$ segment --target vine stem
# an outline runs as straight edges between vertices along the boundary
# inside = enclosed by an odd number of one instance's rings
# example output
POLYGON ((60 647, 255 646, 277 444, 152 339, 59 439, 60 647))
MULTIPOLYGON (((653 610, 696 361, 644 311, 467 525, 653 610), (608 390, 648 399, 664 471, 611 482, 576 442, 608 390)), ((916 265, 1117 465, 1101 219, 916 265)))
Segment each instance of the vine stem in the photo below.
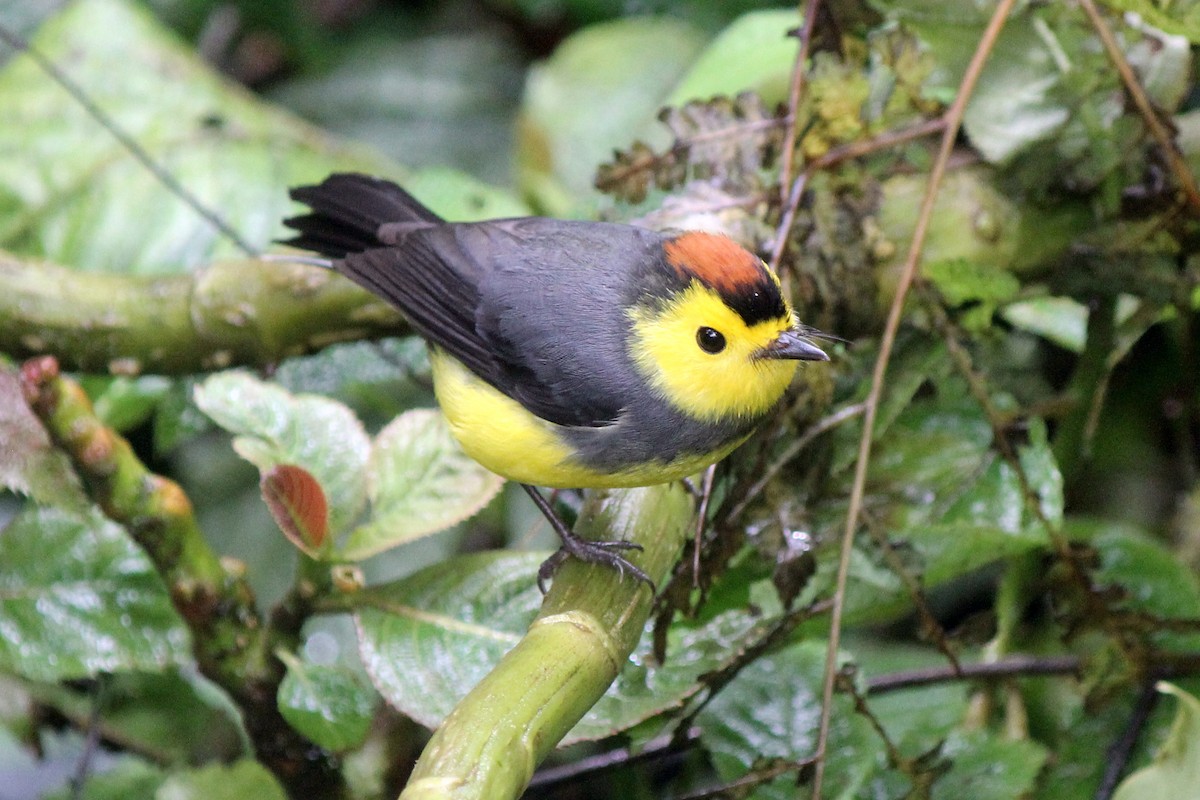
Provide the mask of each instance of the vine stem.
POLYGON ((872 382, 865 404, 863 428, 841 546, 841 552, 831 615, 831 623, 825 669, 812 794, 813 800, 820 800, 833 697, 837 675, 837 657, 851 549, 863 501, 867 471, 870 458, 874 425, 887 367, 897 334, 906 296, 917 275, 919 261, 932 216, 934 205, 962 120, 965 108, 985 64, 1014 5, 1016 0, 1000 0, 965 72, 953 102, 944 114, 945 125, 938 154, 932 166, 926 192, 922 201, 910 246, 889 312, 872 375, 872 382))
POLYGON ((1196 179, 1177 145, 1173 134, 1153 106, 1152 102, 1138 79, 1111 30, 1104 20, 1093 0, 1080 0, 1080 4, 1088 17, 1109 58, 1153 137, 1160 146, 1193 214, 1200 213, 1200 189, 1197 185, 1196 179))
POLYGON ((810 53, 812 35, 821 0, 807 0, 802 16, 802 25, 798 33, 799 44, 791 78, 788 106, 787 128, 784 139, 781 163, 780 190, 782 203, 787 204, 793 175, 797 133, 799 104, 802 96, 806 72, 804 68, 810 53))

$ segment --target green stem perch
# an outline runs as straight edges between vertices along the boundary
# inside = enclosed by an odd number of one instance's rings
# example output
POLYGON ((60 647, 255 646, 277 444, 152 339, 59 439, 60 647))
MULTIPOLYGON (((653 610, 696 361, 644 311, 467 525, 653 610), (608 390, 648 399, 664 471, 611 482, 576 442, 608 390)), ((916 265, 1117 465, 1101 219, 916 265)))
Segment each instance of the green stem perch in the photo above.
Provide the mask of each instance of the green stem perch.
MULTIPOLYGON (((559 570, 539 614, 524 637, 462 701, 437 730, 423 752, 402 795, 402 800, 502 800, 520 796, 538 764, 606 691, 637 644, 653 604, 648 587, 605 566, 586 565, 571 559, 559 570)), ((657 582, 667 574, 692 526, 692 500, 678 483, 648 488, 590 493, 576 528, 580 533, 595 538, 626 539, 640 543, 645 549, 631 558, 657 582)))
POLYGON ((406 328, 396 311, 338 275, 307 265, 249 259, 216 262, 192 274, 172 276, 137 276, 73 271, 51 263, 26 261, 0 251, 0 350, 18 358, 53 353, 67 369, 118 374, 190 374, 233 366, 263 366, 337 342, 397 334, 406 328))

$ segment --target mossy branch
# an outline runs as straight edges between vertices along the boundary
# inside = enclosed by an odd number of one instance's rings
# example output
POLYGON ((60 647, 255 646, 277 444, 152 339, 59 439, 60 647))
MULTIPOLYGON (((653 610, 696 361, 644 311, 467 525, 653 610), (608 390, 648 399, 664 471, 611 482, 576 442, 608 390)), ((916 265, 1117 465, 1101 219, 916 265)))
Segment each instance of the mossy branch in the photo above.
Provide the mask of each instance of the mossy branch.
MULTIPOLYGON (((538 764, 607 690, 641 637, 653 600, 646 586, 605 566, 589 565, 570 560, 560 568, 539 614, 524 637, 456 707, 427 745, 401 798, 405 800, 501 800, 520 796, 538 764)), ((692 501, 679 484, 590 494, 576 529, 588 537, 633 540, 645 548, 631 559, 655 580, 661 580, 672 565, 693 522, 692 501)))
POLYGON ((333 273, 307 265, 251 259, 219 261, 191 274, 162 277, 77 272, 52 263, 26 261, 0 251, 0 283, 6 288, 0 295, 0 351, 23 358, 52 352, 67 369, 114 374, 192 374, 236 365, 263 366, 337 342, 395 334, 405 329, 401 316, 382 301, 333 273))
POLYGON ((78 384, 60 375, 57 362, 49 356, 26 361, 20 375, 26 400, 56 445, 65 452, 82 479, 88 493, 109 518, 125 526, 147 554, 167 586, 174 605, 192 633, 193 651, 200 670, 230 694, 241 708, 246 727, 260 759, 290 786, 335 788, 341 782, 330 760, 312 757, 319 750, 289 727, 279 714, 275 698, 284 670, 272 654, 277 647, 297 648, 302 617, 289 626, 264 626, 256 608, 254 595, 238 563, 220 559, 210 548, 200 530, 190 501, 179 485, 146 469, 126 440, 96 417, 89 399, 78 384))

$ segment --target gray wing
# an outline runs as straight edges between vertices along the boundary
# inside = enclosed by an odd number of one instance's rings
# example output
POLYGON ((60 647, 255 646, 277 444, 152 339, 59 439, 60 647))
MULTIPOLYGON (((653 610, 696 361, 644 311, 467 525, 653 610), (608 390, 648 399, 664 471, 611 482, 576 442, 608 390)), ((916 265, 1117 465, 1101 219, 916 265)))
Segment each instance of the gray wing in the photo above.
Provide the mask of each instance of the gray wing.
POLYGON ((638 275, 660 255, 661 234, 631 226, 524 218, 488 222, 417 226, 397 237, 394 245, 347 256, 338 269, 399 307, 422 335, 464 363, 474 373, 545 420, 568 426, 603 426, 616 421, 638 376, 626 351, 628 320, 624 311, 637 296, 638 275))

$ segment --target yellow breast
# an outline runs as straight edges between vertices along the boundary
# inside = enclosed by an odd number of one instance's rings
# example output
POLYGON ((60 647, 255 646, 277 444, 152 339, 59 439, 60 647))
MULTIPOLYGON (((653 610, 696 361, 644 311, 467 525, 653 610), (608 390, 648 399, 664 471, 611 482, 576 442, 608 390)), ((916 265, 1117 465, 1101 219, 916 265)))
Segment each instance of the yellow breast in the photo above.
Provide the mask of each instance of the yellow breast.
POLYGON ((617 488, 653 485, 672 481, 698 472, 731 452, 744 438, 730 442, 718 451, 679 458, 668 463, 654 462, 629 467, 616 472, 600 472, 580 463, 561 434, 561 427, 535 416, 515 401, 476 376, 460 362, 437 348, 431 348, 430 357, 436 396, 453 434, 468 455, 490 470, 508 479, 539 486, 567 488, 617 488))

